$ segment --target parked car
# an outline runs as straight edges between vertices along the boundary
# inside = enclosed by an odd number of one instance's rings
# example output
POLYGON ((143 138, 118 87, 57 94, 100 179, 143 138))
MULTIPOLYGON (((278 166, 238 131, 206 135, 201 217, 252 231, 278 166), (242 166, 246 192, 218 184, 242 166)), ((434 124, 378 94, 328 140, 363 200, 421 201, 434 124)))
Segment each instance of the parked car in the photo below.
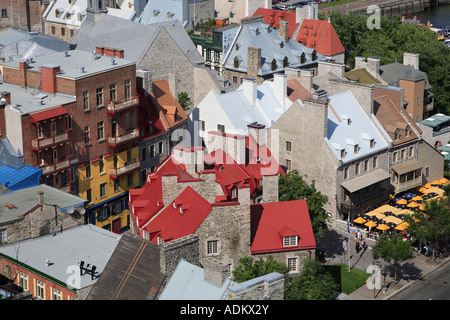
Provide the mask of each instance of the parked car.
POLYGON ((279 10, 287 10, 287 5, 278 5, 277 8, 279 10))

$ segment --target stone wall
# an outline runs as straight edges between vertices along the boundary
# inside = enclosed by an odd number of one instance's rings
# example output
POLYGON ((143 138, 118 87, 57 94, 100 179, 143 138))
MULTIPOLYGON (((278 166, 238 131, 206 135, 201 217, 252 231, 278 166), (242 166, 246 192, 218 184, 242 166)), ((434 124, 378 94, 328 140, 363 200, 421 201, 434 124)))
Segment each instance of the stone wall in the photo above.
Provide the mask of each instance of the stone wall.
POLYGON ((167 242, 160 246, 160 262, 161 272, 165 274, 169 277, 172 274, 179 262, 182 258, 188 262, 197 266, 200 266, 199 257, 199 239, 197 235, 189 235, 184 237, 167 242))
POLYGON ((269 274, 249 280, 245 282, 238 284, 232 286, 228 288, 228 300, 261 300, 265 299, 274 300, 284 300, 284 277, 282 274, 275 272, 269 274))

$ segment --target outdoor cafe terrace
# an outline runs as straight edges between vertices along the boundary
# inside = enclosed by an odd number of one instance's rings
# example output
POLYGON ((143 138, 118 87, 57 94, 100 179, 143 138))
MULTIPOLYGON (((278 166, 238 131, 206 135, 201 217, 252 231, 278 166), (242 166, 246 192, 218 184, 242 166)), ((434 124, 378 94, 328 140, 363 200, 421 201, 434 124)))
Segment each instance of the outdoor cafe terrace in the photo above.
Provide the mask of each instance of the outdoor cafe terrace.
POLYGON ((380 232, 387 232, 390 230, 404 231, 408 226, 407 222, 404 221, 404 217, 411 214, 418 209, 423 210, 425 206, 425 202, 429 200, 441 197, 444 193, 444 186, 450 182, 450 180, 443 178, 443 179, 428 183, 417 190, 417 194, 410 192, 404 194, 398 197, 394 197, 390 200, 390 204, 386 204, 359 216, 353 220, 353 223, 363 230, 367 231, 367 237, 370 239, 376 239, 380 232))

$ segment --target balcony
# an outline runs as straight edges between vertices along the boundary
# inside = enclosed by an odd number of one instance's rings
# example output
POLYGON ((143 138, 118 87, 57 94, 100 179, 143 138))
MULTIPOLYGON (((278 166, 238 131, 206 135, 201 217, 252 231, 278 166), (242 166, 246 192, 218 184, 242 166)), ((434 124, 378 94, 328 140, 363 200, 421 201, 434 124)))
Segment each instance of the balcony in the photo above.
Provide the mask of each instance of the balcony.
POLYGON ((405 179, 402 183, 402 181, 395 183, 393 183, 395 187, 395 192, 398 193, 403 192, 408 190, 413 189, 422 185, 423 181, 422 180, 422 176, 419 176, 412 179, 408 180, 405 179))
POLYGON ((357 203, 340 203, 340 210, 341 214, 346 214, 350 215, 352 220, 357 216, 368 211, 372 210, 377 207, 386 203, 389 199, 389 192, 386 190, 380 190, 379 192, 366 198, 361 201, 357 203))
POLYGON ((53 172, 68 168, 70 167, 70 161, 69 159, 65 159, 67 160, 60 161, 53 164, 40 166, 43 170, 43 173, 44 175, 49 174, 53 172))
POLYGON ((138 96, 134 96, 130 98, 125 100, 117 101, 112 101, 107 104, 107 112, 111 114, 116 114, 128 109, 136 106, 139 104, 139 100, 138 96))
POLYGON ((65 142, 69 140, 69 136, 68 132, 66 132, 46 138, 42 138, 32 139, 32 149, 37 150, 48 147, 52 145, 61 143, 65 142))
POLYGON ((112 148, 114 148, 132 141, 139 138, 140 134, 140 128, 137 128, 123 135, 116 137, 108 137, 108 145, 112 148))
POLYGON ((114 179, 115 179, 121 176, 129 173, 136 170, 140 169, 141 165, 141 163, 140 159, 138 159, 134 161, 118 168, 111 168, 109 173, 111 178, 114 179))

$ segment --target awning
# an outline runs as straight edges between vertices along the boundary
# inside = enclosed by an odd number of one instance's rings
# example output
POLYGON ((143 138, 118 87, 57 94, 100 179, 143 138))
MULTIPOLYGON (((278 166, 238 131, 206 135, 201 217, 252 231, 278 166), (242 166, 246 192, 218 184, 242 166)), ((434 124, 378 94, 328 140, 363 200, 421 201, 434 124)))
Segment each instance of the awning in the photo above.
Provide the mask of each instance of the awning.
POLYGON ((378 169, 378 170, 372 172, 358 177, 354 179, 347 181, 343 182, 341 185, 347 190, 351 193, 362 189, 369 186, 390 178, 390 176, 386 171, 382 169, 378 169))
POLYGON ((422 168, 422 164, 418 161, 417 160, 413 160, 405 163, 400 164, 392 167, 392 168, 396 173, 400 175, 413 171, 417 170, 422 168))
POLYGON ((60 116, 68 114, 68 112, 62 107, 58 107, 51 109, 31 114, 30 113, 31 121, 36 123, 45 120, 59 117, 60 116))

